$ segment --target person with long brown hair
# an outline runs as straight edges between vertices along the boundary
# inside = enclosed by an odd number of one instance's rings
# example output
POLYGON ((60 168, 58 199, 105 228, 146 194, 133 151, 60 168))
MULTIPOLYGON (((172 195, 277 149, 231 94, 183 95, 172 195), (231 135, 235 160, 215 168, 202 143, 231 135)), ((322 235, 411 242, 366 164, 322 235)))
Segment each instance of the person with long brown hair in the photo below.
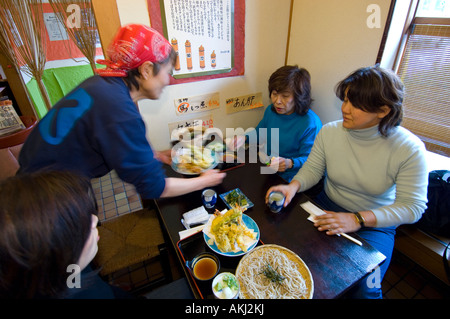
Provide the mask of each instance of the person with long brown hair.
POLYGON ((97 253, 99 236, 96 228, 98 223, 96 202, 89 180, 69 172, 57 171, 45 171, 14 176, 0 182, 0 298, 26 299, 43 298, 118 298, 128 296, 125 292, 104 282, 88 265, 97 253))

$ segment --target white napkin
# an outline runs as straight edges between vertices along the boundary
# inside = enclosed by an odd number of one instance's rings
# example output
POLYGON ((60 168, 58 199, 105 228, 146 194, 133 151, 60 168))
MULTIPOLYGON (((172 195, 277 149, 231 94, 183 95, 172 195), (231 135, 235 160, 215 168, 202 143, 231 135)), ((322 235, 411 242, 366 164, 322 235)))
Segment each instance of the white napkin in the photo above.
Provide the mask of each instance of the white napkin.
POLYGON ((321 215, 326 214, 323 210, 319 208, 309 201, 308 201, 301 204, 300 205, 303 209, 307 211, 310 215, 307 219, 311 221, 311 222, 315 222, 315 217, 321 215))
POLYGON ((207 222, 210 216, 206 210, 203 206, 194 209, 183 214, 183 218, 181 221, 183 225, 184 225, 186 229, 190 229, 190 226, 196 224, 203 224, 207 222))
MULTIPOLYGON (((324 211, 313 204, 309 201, 306 202, 299 205, 301 206, 301 207, 309 213, 310 213, 310 215, 307 219, 313 222, 315 222, 315 217, 321 215, 326 214, 324 211)), ((345 233, 338 233, 337 236, 341 236, 341 235, 360 246, 364 245, 363 244, 362 242, 350 236, 345 233)))

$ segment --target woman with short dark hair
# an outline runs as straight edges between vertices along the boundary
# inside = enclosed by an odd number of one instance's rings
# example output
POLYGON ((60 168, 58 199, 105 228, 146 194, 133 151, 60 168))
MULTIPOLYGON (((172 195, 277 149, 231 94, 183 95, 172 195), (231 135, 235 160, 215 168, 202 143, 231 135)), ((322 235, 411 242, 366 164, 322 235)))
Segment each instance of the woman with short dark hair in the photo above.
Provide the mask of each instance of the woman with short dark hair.
POLYGON ((425 145, 414 135, 400 125, 402 117, 402 105, 404 90, 402 83, 394 73, 376 66, 358 69, 338 84, 336 94, 343 101, 341 110, 343 119, 324 125, 317 137, 308 160, 289 184, 276 186, 269 189, 267 195, 274 190, 282 191, 286 196, 286 206, 298 192, 302 192, 314 186, 325 176, 324 189, 314 200, 327 213, 317 217, 315 224, 319 231, 325 231, 329 235, 351 232, 355 232, 387 257, 381 266, 378 285, 369 285, 365 279, 352 292, 352 296, 358 298, 381 298, 381 281, 389 265, 394 243, 395 228, 400 224, 413 223, 419 220, 426 208, 428 175, 425 156, 425 145))
MULTIPOLYGON (((305 115, 311 107, 313 100, 311 94, 311 78, 310 74, 306 69, 288 65, 278 68, 270 77, 268 87, 270 97, 273 94, 291 92, 293 98, 294 112, 300 115, 305 115)), ((275 106, 271 107, 276 111, 275 106)))
MULTIPOLYGON (((312 101, 311 92, 311 78, 308 71, 295 65, 289 65, 278 68, 270 77, 268 83, 268 89, 272 104, 267 107, 263 117, 256 128, 246 133, 250 137, 255 131, 258 142, 248 138, 249 143, 258 143, 263 150, 271 159, 269 165, 272 172, 276 172, 284 179, 289 182, 305 162, 310 152, 316 136, 322 126, 320 119, 311 108, 312 101)), ((238 136, 233 142, 238 146, 242 145, 246 139, 242 136, 238 136)))
POLYGON ((348 99, 354 107, 369 113, 378 113, 384 107, 389 109, 388 114, 382 118, 378 126, 379 131, 382 136, 387 137, 393 129, 401 124, 403 117, 403 113, 404 85, 394 73, 378 67, 370 67, 357 70, 339 83, 336 88, 336 95, 342 101, 348 99))

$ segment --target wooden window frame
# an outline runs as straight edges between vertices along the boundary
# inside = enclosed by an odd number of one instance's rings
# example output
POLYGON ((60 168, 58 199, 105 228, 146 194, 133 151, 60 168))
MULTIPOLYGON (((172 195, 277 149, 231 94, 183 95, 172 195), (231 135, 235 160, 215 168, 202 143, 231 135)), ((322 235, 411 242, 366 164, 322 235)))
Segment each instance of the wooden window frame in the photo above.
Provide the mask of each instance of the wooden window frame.
MULTIPOLYGON (((394 72, 399 73, 402 61, 405 57, 408 41, 412 35, 417 25, 431 25, 450 26, 450 18, 415 17, 419 6, 420 0, 411 0, 409 6, 409 11, 406 17, 401 39, 399 39, 397 50, 392 68, 394 72)), ((450 150, 449 143, 445 128, 448 125, 444 125, 443 133, 440 133, 440 137, 432 137, 419 133, 419 131, 415 131, 414 127, 407 124, 415 121, 413 120, 409 120, 407 114, 408 107, 405 103, 405 119, 403 123, 404 127, 410 130, 420 138, 425 143, 427 150, 435 153, 449 157, 450 155, 450 150), (430 139, 438 142, 430 142, 430 139)), ((387 23, 384 34, 383 39, 377 59, 377 63, 380 63, 384 52, 386 40, 391 27, 390 23, 394 13, 394 8, 397 2, 394 0, 392 1, 387 23)), ((447 113, 450 108, 450 106, 446 109, 444 104, 444 111, 447 113)), ((436 135, 433 130, 431 129, 432 135, 436 135)), ((408 85, 406 88, 408 94, 408 85)), ((430 121, 426 123, 431 123, 434 121, 430 121)))

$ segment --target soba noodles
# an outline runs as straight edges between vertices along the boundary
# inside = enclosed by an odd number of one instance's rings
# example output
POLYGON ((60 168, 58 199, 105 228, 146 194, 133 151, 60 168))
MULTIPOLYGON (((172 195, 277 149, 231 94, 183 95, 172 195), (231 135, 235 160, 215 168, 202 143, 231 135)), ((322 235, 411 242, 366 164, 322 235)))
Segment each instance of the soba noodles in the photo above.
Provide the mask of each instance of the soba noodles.
POLYGON ((295 262, 289 259, 287 255, 278 249, 258 249, 253 252, 243 260, 242 270, 239 274, 239 279, 241 287, 241 294, 249 299, 301 299, 307 298, 308 290, 304 279, 295 262), (282 276, 285 277, 281 284, 272 281, 264 275, 263 270, 268 264, 282 276))

